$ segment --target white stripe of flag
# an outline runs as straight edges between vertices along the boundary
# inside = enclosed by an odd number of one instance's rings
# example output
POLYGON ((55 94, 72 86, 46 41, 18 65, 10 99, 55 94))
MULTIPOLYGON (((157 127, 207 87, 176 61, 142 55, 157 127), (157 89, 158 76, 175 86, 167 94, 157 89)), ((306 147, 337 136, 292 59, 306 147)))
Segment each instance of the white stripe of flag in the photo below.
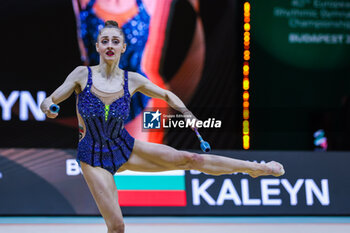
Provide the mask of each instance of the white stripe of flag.
POLYGON ((126 170, 128 171, 119 172, 121 173, 116 173, 115 176, 183 176, 185 175, 185 171, 183 170, 176 170, 160 172, 138 172, 132 171, 126 170))

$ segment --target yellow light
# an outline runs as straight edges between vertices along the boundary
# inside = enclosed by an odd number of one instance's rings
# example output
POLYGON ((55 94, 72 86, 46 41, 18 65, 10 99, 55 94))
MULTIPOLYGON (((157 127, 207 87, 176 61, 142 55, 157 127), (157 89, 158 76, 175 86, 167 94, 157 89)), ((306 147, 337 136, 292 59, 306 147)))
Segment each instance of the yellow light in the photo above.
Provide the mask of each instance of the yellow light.
POLYGON ((248 78, 244 78, 243 83, 243 89, 245 90, 249 90, 250 86, 250 82, 248 78))
POLYGON ((243 127, 249 127, 249 121, 248 120, 244 120, 243 123, 243 127))
POLYGON ((245 2, 244 5, 244 11, 250 11, 250 3, 249 2, 245 2))
POLYGON ((244 135, 243 138, 243 148, 247 150, 248 149, 250 148, 250 136, 248 135, 244 135))
POLYGON ((246 31, 250 31, 250 24, 249 23, 245 23, 244 26, 244 30, 246 31))
POLYGON ((243 91, 244 89, 243 96, 243 117, 242 128, 243 138, 242 136, 243 142, 243 149, 248 150, 250 147, 250 138, 249 134, 250 130, 249 125, 249 119, 250 115, 249 108, 249 101, 250 95, 248 91, 250 87, 249 74, 249 62, 251 55, 249 50, 250 48, 250 33, 251 27, 250 23, 251 19, 250 20, 251 15, 250 10, 251 10, 251 6, 249 2, 245 2, 244 5, 244 36, 243 41, 245 50, 243 54, 244 63, 243 66, 243 76, 244 74, 243 83, 243 91))
POLYGON ((248 141, 247 144, 246 142, 243 146, 243 149, 246 150, 250 149, 250 145, 248 141))
POLYGON ((245 75, 249 75, 249 66, 248 65, 244 65, 243 68, 243 74, 245 75))
POLYGON ((245 120, 249 119, 249 110, 248 109, 244 109, 243 112, 243 119, 245 120))
POLYGON ((243 99, 244 101, 248 101, 249 97, 249 92, 248 91, 244 91, 243 95, 243 99))
POLYGON ((243 127, 243 135, 249 135, 249 127, 243 127))

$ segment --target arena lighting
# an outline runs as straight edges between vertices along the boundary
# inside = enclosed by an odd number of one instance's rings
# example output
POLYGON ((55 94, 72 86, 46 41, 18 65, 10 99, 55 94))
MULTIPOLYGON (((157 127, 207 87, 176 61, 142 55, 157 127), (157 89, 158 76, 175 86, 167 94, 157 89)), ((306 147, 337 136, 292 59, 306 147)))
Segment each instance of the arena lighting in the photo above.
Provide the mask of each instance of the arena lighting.
POLYGON ((250 85, 249 78, 248 78, 245 76, 243 80, 243 88, 244 90, 248 90, 250 85))
POLYGON ((243 107, 247 109, 248 107, 249 109, 249 102, 248 101, 244 101, 243 103, 243 107))
POLYGON ((244 91, 243 95, 243 99, 244 101, 248 101, 249 99, 249 92, 248 91, 244 91))
POLYGON ((245 109, 244 111, 243 109, 243 119, 245 120, 249 118, 249 110, 245 109))
POLYGON ((250 51, 249 50, 245 50, 244 53, 244 60, 246 61, 250 60, 250 51))
POLYGON ((250 32, 251 28, 250 21, 250 15, 251 5, 247 0, 244 4, 244 23, 243 27, 244 31, 243 38, 243 43, 244 47, 243 58, 244 62, 243 63, 243 112, 242 135, 243 143, 243 149, 248 150, 250 147, 250 130, 249 117, 250 119, 249 112, 249 96, 250 98, 249 89, 250 85, 249 74, 250 67, 249 66, 250 54, 251 56, 250 49, 250 32))

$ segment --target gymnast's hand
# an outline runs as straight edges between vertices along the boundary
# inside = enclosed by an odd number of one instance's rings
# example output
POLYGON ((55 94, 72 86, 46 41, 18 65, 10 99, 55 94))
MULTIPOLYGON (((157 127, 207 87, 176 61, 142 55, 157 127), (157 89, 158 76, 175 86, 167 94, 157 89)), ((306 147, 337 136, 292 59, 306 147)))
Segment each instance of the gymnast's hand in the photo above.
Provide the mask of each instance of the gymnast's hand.
POLYGON ((58 115, 58 113, 55 113, 51 112, 48 108, 48 110, 43 111, 46 115, 47 117, 53 119, 57 117, 58 115))
POLYGON ((47 99, 45 99, 40 106, 41 109, 43 113, 45 113, 47 117, 53 119, 57 117, 58 116, 58 112, 55 112, 57 113, 51 111, 50 108, 50 107, 53 103, 49 98, 47 99))
POLYGON ((85 85, 86 85, 87 76, 88 74, 88 70, 83 66, 78 66, 70 73, 62 85, 57 88, 54 92, 41 103, 40 107, 43 113, 45 113, 48 118, 56 118, 58 115, 59 108, 58 104, 65 100, 72 94, 74 90, 78 91, 83 89, 82 87, 82 83, 85 82, 84 86, 85 85), (51 109, 50 108, 50 107, 55 107, 51 109))
POLYGON ((47 117, 53 119, 57 117, 58 115, 58 113, 52 113, 49 111, 46 113, 45 113, 47 117))

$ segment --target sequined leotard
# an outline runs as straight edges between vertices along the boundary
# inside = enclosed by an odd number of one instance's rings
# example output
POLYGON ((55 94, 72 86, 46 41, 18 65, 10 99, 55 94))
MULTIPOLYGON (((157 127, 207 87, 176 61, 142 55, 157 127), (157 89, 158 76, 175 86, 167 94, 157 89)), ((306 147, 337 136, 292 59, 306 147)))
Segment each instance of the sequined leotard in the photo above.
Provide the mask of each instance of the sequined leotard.
MULTIPOLYGON (((136 0, 138 8, 138 13, 122 26, 122 29, 125 35, 125 43, 127 44, 127 48, 125 52, 121 57, 119 65, 121 69, 133 71, 141 74, 146 77, 141 68, 141 59, 148 39, 150 18, 141 0, 136 0)), ((99 63, 99 55, 96 50, 95 45, 99 31, 104 25, 104 21, 97 16, 93 8, 96 0, 90 0, 85 9, 80 12, 81 30, 81 37, 87 50, 89 59, 90 65, 95 65, 99 63)), ((150 97, 144 95, 138 92, 132 98, 129 118, 125 121, 128 122, 133 119, 146 107, 150 97)))
POLYGON ((86 129, 85 135, 80 141, 78 145, 77 162, 82 161, 93 166, 98 166, 103 168, 114 174, 129 158, 132 151, 135 139, 124 129, 124 122, 128 117, 130 106, 130 94, 128 88, 128 72, 124 70, 124 79, 123 96, 115 100, 110 105, 106 105, 95 95, 90 91, 93 84, 92 79, 92 72, 89 66, 88 68, 88 79, 87 84, 83 91, 77 95, 77 108, 80 116, 86 129))

